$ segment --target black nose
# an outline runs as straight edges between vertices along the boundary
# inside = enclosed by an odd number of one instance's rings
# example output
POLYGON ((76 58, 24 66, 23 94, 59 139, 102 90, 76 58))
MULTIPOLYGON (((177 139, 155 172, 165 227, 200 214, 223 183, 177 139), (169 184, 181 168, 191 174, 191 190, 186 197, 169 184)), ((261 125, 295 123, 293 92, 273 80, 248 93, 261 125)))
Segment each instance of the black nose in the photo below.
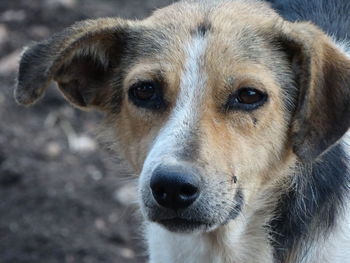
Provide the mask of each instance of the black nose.
POLYGON ((150 185, 153 195, 158 204, 166 208, 177 210, 178 209, 183 209, 188 207, 198 198, 199 194, 199 186, 200 182, 193 169, 180 166, 176 167, 163 166, 156 168, 151 178, 150 185))

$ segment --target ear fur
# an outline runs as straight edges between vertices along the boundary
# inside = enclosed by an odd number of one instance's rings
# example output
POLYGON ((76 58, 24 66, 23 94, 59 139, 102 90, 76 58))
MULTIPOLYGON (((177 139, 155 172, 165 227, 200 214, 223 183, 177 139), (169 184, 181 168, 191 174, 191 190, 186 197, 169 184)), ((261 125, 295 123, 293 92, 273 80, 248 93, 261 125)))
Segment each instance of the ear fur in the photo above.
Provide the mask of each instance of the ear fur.
POLYGON ((313 161, 341 138, 347 131, 350 125, 350 59, 337 48, 331 39, 315 26, 309 23, 288 23, 284 29, 282 35, 282 41, 289 51, 299 90, 298 104, 292 125, 292 139, 294 151, 301 161, 306 162, 313 161))
POLYGON ((73 105, 84 109, 91 106, 97 107, 103 109, 106 103, 105 99, 109 88, 108 82, 113 73, 113 70, 120 60, 120 56, 125 42, 125 35, 131 24, 126 20, 106 18, 105 19, 89 20, 77 23, 69 28, 47 40, 25 49, 20 62, 17 85, 15 91, 15 98, 19 104, 28 105, 35 103, 44 93, 50 84, 52 80, 55 80, 63 94, 73 105))

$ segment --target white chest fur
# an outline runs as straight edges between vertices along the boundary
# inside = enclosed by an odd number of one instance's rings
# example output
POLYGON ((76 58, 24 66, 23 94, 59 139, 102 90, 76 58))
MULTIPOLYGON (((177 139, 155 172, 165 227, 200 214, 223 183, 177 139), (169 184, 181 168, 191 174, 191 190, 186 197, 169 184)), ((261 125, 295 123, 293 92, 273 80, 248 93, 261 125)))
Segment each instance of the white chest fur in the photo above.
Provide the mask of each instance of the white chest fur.
POLYGON ((266 238, 265 231, 261 228, 251 229, 248 224, 242 223, 243 215, 227 225, 220 228, 214 232, 201 234, 174 234, 155 224, 149 224, 147 227, 147 236, 149 247, 151 263, 244 263, 268 263, 272 262, 272 250, 266 238), (254 233, 254 237, 250 234, 254 233))

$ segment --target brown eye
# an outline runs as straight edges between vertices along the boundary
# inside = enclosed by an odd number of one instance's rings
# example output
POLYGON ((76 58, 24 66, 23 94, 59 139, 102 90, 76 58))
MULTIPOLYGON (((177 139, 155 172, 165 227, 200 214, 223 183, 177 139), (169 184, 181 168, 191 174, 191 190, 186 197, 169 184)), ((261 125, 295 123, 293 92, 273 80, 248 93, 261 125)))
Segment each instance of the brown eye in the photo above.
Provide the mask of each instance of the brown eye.
POLYGON ((153 110, 158 110, 165 107, 166 105, 162 95, 161 85, 158 82, 154 81, 141 81, 131 86, 129 90, 129 98, 132 103, 138 107, 153 110))
POLYGON ((153 98, 155 94, 155 87, 151 84, 153 83, 143 82, 145 83, 140 83, 133 86, 132 87, 132 93, 133 97, 139 100, 145 101, 149 100, 153 98))
POLYGON ((237 98, 239 103, 248 104, 254 104, 259 102, 265 98, 265 94, 255 89, 251 88, 243 88, 238 91, 237 98))
POLYGON ((256 89, 248 87, 243 87, 229 97, 228 101, 224 107, 228 110, 238 110, 251 111, 256 109, 263 105, 266 102, 267 98, 267 94, 264 93, 256 89))

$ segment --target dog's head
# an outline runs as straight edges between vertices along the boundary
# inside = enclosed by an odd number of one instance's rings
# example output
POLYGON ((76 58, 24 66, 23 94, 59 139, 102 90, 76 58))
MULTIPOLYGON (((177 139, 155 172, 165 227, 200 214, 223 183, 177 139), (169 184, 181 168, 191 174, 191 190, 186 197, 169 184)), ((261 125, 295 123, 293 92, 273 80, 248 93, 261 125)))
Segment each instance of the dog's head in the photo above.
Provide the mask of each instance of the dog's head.
POLYGON ((171 231, 190 232, 195 230, 208 231, 233 220, 243 210, 253 206, 262 188, 282 176, 296 162, 312 162, 340 138, 348 130, 350 119, 350 60, 340 52, 328 37, 312 24, 286 22, 262 2, 238 1, 184 1, 158 11, 144 21, 129 21, 118 19, 99 19, 78 23, 50 39, 25 50, 20 65, 18 83, 15 94, 17 101, 22 104, 31 104, 40 98, 52 80, 56 81, 64 96, 74 105, 83 109, 96 108, 106 113, 120 150, 140 175, 140 196, 142 210, 147 219, 161 224, 171 231))

